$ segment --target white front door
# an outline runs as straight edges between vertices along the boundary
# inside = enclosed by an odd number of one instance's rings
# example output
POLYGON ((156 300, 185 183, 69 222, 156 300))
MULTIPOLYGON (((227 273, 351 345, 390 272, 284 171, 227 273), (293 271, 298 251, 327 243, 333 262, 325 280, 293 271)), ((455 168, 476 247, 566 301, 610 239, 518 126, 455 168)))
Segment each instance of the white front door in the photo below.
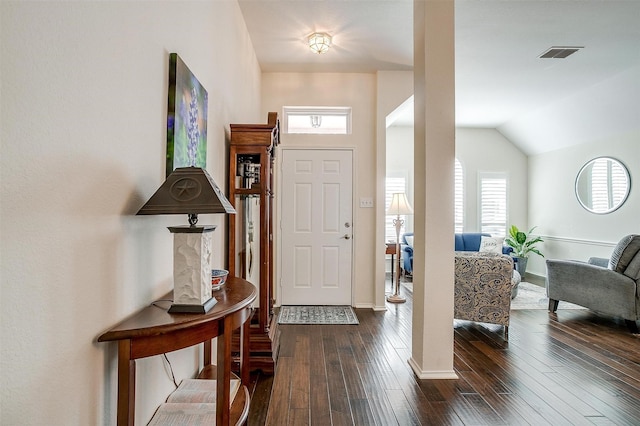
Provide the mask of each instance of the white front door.
POLYGON ((352 295, 352 252, 353 242, 352 205, 352 150, 302 150, 282 150, 281 257, 282 261, 281 286, 281 305, 351 305, 352 295))

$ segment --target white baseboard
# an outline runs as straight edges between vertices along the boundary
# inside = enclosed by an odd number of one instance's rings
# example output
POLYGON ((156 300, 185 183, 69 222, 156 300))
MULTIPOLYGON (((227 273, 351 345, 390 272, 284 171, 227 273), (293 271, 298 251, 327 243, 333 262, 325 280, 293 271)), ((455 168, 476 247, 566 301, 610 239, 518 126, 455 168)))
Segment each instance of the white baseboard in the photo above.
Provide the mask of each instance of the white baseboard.
POLYGON ((386 307, 384 305, 380 306, 378 306, 372 303, 359 303, 352 306, 355 308, 370 309, 371 309, 375 311, 386 311, 386 307))
POLYGON ((525 276, 524 281, 543 287, 547 286, 546 285, 546 278, 545 276, 529 273, 525 273, 525 276))
POLYGON ((429 371, 425 371, 421 370, 417 363, 415 362, 413 358, 409 358, 408 362, 414 372, 419 379, 457 379, 459 378, 453 370, 429 371))

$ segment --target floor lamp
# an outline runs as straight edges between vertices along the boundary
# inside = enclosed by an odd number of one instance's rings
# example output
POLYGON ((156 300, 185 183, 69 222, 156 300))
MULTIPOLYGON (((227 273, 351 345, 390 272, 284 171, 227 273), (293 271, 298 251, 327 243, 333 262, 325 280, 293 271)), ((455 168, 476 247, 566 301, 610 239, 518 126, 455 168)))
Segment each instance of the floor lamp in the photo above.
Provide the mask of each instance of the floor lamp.
POLYGON ((396 271, 394 294, 387 297, 386 301, 393 303, 403 303, 407 300, 399 294, 400 264, 401 253, 400 250, 400 232, 404 222, 401 216, 413 214, 412 208, 406 198, 405 193, 393 193, 392 201, 386 212, 387 215, 394 215, 397 217, 393 221, 396 231, 396 260, 397 264, 396 271))

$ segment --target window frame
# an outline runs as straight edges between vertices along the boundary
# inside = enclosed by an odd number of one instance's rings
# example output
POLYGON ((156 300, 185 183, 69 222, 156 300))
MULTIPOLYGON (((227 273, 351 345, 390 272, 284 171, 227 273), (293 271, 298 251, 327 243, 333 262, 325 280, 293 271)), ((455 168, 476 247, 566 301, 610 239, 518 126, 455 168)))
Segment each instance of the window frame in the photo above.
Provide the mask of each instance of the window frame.
POLYGON ((454 233, 460 233, 464 232, 465 220, 465 211, 464 207, 465 203, 465 195, 464 168, 461 161, 457 158, 455 158, 454 173, 454 233), (458 209, 458 200, 460 205, 460 209, 459 213, 461 221, 457 223, 458 209), (460 170, 460 178, 459 181, 457 171, 460 170), (460 191, 458 193, 458 187, 460 187, 460 191))
MULTIPOLYGON (((481 233, 488 233, 495 237, 506 237, 509 220, 509 175, 505 172, 478 172, 478 224, 481 233), (486 229, 485 224, 483 220, 485 211, 483 207, 483 182, 490 179, 504 179, 504 228, 498 234, 491 229, 486 229)), ((495 222, 489 222, 495 227, 499 223, 495 222)))
POLYGON ((286 134, 310 134, 333 135, 348 135, 352 133, 352 107, 331 107, 309 106, 285 106, 283 109, 282 132, 286 134), (344 131, 324 131, 309 127, 308 131, 294 131, 293 133, 289 127, 290 123, 289 116, 313 116, 318 115, 322 117, 336 116, 345 118, 345 126, 344 131))
MULTIPOLYGON (((405 193, 410 204, 412 204, 412 198, 409 192, 409 180, 407 174, 395 173, 397 174, 392 174, 385 177, 385 212, 386 212, 391 201, 392 194, 396 192, 403 192, 405 193), (401 189, 396 189, 397 186, 390 190, 386 182, 390 179, 397 179, 403 181, 404 185, 401 189)), ((390 215, 385 215, 385 242, 395 242, 396 238, 396 233, 395 226, 393 226, 393 220, 398 217, 390 215), (390 236, 387 231, 392 231, 390 236)), ((400 237, 403 233, 410 232, 408 229, 413 229, 413 226, 409 227, 409 216, 405 215, 401 215, 400 217, 404 222, 403 229, 401 229, 400 237)))

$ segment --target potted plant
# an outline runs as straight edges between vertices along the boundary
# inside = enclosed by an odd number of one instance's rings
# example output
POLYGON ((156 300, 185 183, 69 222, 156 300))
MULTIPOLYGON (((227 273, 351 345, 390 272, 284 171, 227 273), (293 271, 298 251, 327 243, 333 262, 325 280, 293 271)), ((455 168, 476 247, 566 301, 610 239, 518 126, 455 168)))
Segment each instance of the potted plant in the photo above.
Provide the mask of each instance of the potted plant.
POLYGON ((543 257, 545 256, 536 248, 536 244, 544 241, 539 237, 532 237, 531 233, 536 227, 531 228, 527 233, 520 231, 517 226, 512 225, 509 230, 509 235, 505 240, 506 244, 513 248, 512 257, 514 257, 515 267, 524 280, 529 253, 534 253, 543 257))

